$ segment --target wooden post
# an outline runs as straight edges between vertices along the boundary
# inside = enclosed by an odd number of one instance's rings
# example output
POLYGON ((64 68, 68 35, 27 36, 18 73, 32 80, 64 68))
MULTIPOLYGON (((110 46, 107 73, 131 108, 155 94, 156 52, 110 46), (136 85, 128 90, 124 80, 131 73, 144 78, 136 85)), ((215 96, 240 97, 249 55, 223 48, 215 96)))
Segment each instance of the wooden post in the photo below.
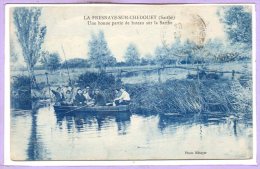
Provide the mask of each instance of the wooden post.
POLYGON ((234 80, 235 76, 235 70, 232 70, 232 80, 234 80))
POLYGON ((200 75, 200 70, 198 66, 197 69, 197 79, 199 82, 200 78, 199 75, 200 77, 199 73, 200 75))
POLYGON ((118 78, 121 79, 122 74, 122 70, 120 69, 118 72, 118 78))
POLYGON ((158 71, 158 82, 161 83, 161 69, 163 68, 159 68, 158 71))
POLYGON ((45 72, 46 78, 46 82, 48 86, 49 91, 49 95, 51 99, 51 92, 49 83, 48 78, 48 74, 49 73, 45 72))

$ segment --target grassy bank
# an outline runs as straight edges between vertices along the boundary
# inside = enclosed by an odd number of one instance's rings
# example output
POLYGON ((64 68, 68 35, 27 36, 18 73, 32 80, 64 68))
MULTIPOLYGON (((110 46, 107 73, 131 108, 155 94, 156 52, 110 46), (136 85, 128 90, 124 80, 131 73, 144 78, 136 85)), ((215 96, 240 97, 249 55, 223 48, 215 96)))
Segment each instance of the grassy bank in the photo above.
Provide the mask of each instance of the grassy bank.
MULTIPOLYGON (((202 80, 191 80, 185 79, 167 80, 166 82, 162 83, 155 82, 131 84, 125 84, 127 91, 129 92, 132 99, 131 104, 131 110, 134 112, 138 112, 143 111, 153 113, 152 112, 166 114, 170 113, 177 114, 185 114, 205 112, 220 112, 244 115, 251 115, 252 109, 252 80, 247 76, 234 80, 226 79, 210 80, 212 79, 202 80)), ((78 85, 85 86, 89 86, 93 89, 97 86, 102 90, 107 99, 107 102, 112 102, 115 95, 114 90, 117 86, 115 79, 112 75, 106 75, 109 77, 111 76, 111 80, 105 80, 97 76, 90 78, 89 72, 83 76, 79 76, 82 78, 77 79, 78 85)), ((33 98, 45 99, 50 97, 49 88, 43 84, 42 89, 35 92, 32 92, 33 98)), ((18 90, 18 87, 14 87, 12 91, 14 92, 18 90)), ((22 97, 16 97, 24 99, 23 95, 19 93, 22 97)), ((22 84, 26 84, 23 81, 22 84)))
POLYGON ((132 97, 132 111, 148 111, 162 113, 169 113, 184 114, 191 113, 208 112, 206 111, 215 112, 222 112, 236 114, 240 113, 244 114, 252 112, 252 89, 248 86, 252 86, 251 85, 249 80, 247 84, 243 84, 238 80, 208 80, 204 81, 190 80, 172 80, 162 84, 155 83, 153 84, 126 85, 132 97))

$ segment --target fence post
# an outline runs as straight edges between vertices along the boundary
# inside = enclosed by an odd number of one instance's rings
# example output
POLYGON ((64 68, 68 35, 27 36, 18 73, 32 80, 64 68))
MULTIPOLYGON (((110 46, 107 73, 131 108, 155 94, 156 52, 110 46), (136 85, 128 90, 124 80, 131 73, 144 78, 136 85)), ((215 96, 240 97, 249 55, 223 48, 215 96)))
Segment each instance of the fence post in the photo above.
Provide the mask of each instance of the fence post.
POLYGON ((50 85, 48 79, 48 74, 49 73, 45 72, 47 85, 48 85, 49 95, 51 99, 51 94, 50 85))
POLYGON ((118 78, 121 79, 122 74, 122 70, 120 69, 118 72, 118 78))
POLYGON ((235 70, 232 70, 232 80, 234 80, 235 74, 235 70))
POLYGON ((197 79, 199 83, 200 77, 200 70, 198 66, 197 69, 197 79))
POLYGON ((161 68, 162 70, 161 66, 158 70, 158 82, 161 83, 161 68))

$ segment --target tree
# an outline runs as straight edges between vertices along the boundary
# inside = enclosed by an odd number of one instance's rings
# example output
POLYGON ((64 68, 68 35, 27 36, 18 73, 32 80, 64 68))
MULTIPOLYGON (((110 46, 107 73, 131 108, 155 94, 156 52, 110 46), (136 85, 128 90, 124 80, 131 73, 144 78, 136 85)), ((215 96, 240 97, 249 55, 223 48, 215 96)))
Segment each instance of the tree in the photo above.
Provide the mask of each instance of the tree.
MULTIPOLYGON (((225 30, 231 43, 243 43, 247 44, 247 46, 251 48, 252 44, 252 19, 251 12, 246 10, 245 7, 241 6, 233 6, 229 7, 224 7, 223 10, 223 15, 220 20, 225 24, 225 30)), ((219 12, 219 16, 221 13, 222 12, 219 12)))
POLYGON ((155 53, 155 59, 157 63, 158 64, 163 67, 163 66, 167 64, 167 60, 169 53, 169 51, 164 47, 162 47, 158 46, 157 48, 156 46, 155 53))
POLYGON ((220 57, 226 49, 225 45, 223 43, 220 39, 210 39, 206 41, 203 47, 203 51, 202 56, 203 56, 205 61, 208 63, 214 63, 218 62, 220 57))
MULTIPOLYGON (((182 59, 183 61, 183 58, 187 58, 190 55, 185 54, 184 50, 183 52, 184 47, 179 37, 176 37, 174 41, 171 46, 169 53, 169 57, 170 57, 169 59, 176 64, 178 64, 182 59)), ((187 63, 187 59, 186 59, 186 63, 187 63)))
POLYGON ((58 53, 54 53, 50 54, 47 52, 45 52, 45 53, 40 61, 42 63, 46 70, 51 71, 51 72, 55 71, 60 67, 61 63, 61 59, 58 53))
POLYGON ((108 66, 112 66, 116 64, 116 59, 111 52, 108 46, 104 36, 104 32, 102 31, 100 31, 97 36, 94 34, 92 34, 91 39, 88 44, 89 50, 88 54, 90 63, 91 63, 96 67, 100 69, 100 71, 104 70, 108 66))
POLYGON ((34 72, 34 67, 40 57, 41 51, 41 47, 45 37, 46 33, 46 26, 41 26, 39 22, 39 19, 41 15, 41 9, 39 8, 32 8, 18 7, 14 9, 13 13, 14 23, 16 27, 16 33, 17 37, 22 49, 22 51, 27 67, 32 83, 32 87, 37 87, 36 82, 36 80, 34 72))
POLYGON ((195 60, 199 59, 194 57, 199 56, 195 54, 197 53, 195 52, 198 52, 198 49, 196 44, 188 39, 183 43, 182 48, 182 52, 181 52, 183 55, 182 59, 186 61, 185 62, 186 64, 190 63, 194 64, 195 62, 195 60))
POLYGON ((143 55, 145 56, 141 58, 140 65, 152 65, 154 60, 154 56, 149 53, 145 55, 143 55))
POLYGON ((68 68, 83 68, 90 67, 90 66, 89 62, 85 59, 78 58, 74 58, 72 59, 68 59, 68 60, 63 62, 61 66, 61 68, 67 68, 68 65, 68 68))
POLYGON ((182 45, 181 41, 179 37, 175 37, 173 42, 169 45, 168 46, 164 40, 162 43, 162 47, 158 47, 155 52, 157 57, 157 61, 159 61, 162 66, 165 64, 176 64, 176 65, 182 61, 184 57, 185 59, 187 55, 185 52, 183 48, 183 43, 182 45))
POLYGON ((131 43, 127 48, 126 52, 124 57, 125 59, 126 64, 131 66, 135 65, 139 65, 140 63, 140 55, 137 48, 134 44, 131 43))

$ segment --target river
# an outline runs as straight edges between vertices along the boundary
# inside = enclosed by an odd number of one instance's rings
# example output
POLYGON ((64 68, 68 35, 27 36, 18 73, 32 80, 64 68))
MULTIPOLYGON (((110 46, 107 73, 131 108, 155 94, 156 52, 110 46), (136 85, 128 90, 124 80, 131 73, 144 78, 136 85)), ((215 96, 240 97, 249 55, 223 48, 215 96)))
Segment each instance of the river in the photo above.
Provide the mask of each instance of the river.
POLYGON ((150 159, 248 159, 252 157, 252 136, 253 138, 252 124, 246 122, 253 120, 243 119, 231 115, 220 113, 202 113, 194 115, 189 115, 181 116, 174 114, 161 114, 139 113, 97 114, 79 113, 75 112, 67 115, 55 113, 53 106, 45 106, 33 111, 11 111, 11 159, 14 160, 127 160, 150 159))

